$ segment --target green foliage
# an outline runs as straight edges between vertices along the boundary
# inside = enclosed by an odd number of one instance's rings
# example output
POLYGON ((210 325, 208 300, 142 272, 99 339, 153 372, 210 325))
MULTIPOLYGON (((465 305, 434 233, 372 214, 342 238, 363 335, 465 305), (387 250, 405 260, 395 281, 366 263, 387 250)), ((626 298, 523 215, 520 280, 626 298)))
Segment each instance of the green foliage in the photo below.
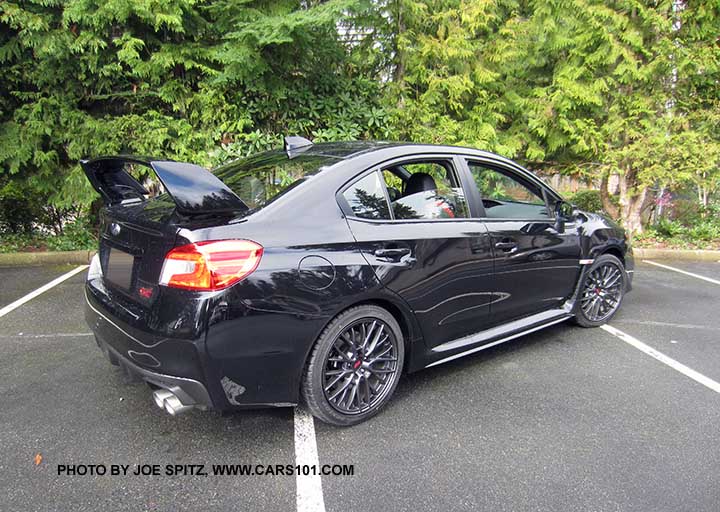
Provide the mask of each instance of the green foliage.
POLYGON ((676 220, 670 220, 662 217, 652 228, 658 236, 665 238, 674 238, 685 234, 688 230, 682 223, 676 220))
POLYGON ((0 236, 0 253, 8 253, 24 251, 44 251, 46 247, 41 237, 35 234, 21 233, 2 233, 0 236))
POLYGON ((696 201, 683 198, 679 198, 672 201, 672 202, 665 211, 665 217, 670 220, 675 220, 684 225, 691 225, 702 220, 704 216, 705 216, 712 211, 713 206, 711 205, 707 208, 705 208, 696 201))
POLYGON ((13 181, 8 181, 0 189, 0 232, 20 234, 27 234, 32 233, 35 224, 42 221, 44 213, 40 205, 32 194, 29 194, 27 188, 22 183, 13 181))
POLYGON ((88 217, 84 217, 66 225, 65 225, 61 235, 47 237, 45 240, 48 250, 55 251, 65 251, 91 249, 97 249, 98 238, 93 234, 97 231, 88 217))
POLYGON ((662 217, 654 224, 650 226, 638 241, 642 245, 650 245, 661 244, 675 247, 692 248, 707 248, 716 249, 720 248, 720 202, 711 203, 706 207, 689 206, 689 202, 680 200, 675 202, 672 206, 670 217, 662 217))
POLYGON ((347 64, 348 49, 337 37, 336 22, 354 6, 353 1, 336 0, 303 4, 293 1, 210 2, 206 0, 108 0, 30 0, 22 3, 4 2, 0 12, 0 63, 3 67, 0 86, 4 92, 0 101, 0 182, 23 188, 35 199, 62 209, 88 208, 96 196, 78 165, 79 158, 119 153, 150 154, 209 165, 279 144, 281 134, 295 133, 326 141, 383 136, 385 116, 377 81, 355 75, 347 64))
POLYGON ((97 237, 92 234, 96 231, 88 217, 64 225, 63 234, 57 235, 33 231, 20 233, 0 233, 0 253, 4 253, 24 251, 58 251, 91 250, 97 249, 97 237))
POLYGON ((690 239, 695 241, 720 242, 720 227, 717 223, 703 222, 689 229, 688 234, 690 239))
MULTIPOLYGON (((677 188, 691 183, 710 194, 716 193, 720 184, 720 113, 717 86, 720 75, 720 49, 715 38, 720 31, 720 7, 717 3, 616 1, 586 0, 553 0, 534 2, 514 0, 401 0, 379 4, 383 15, 369 21, 381 46, 395 50, 394 58, 387 65, 393 79, 388 89, 393 132, 398 138, 478 146, 531 163, 534 168, 546 168, 595 179, 619 175, 618 212, 631 230, 639 232, 641 214, 651 196, 646 193, 650 186, 677 188)), ((368 61, 376 65, 376 45, 367 45, 368 61)))
MULTIPOLYGON (((96 197, 77 163, 80 158, 116 153, 150 154, 212 166, 281 144, 281 135, 298 134, 320 141, 374 138, 469 145, 527 162, 534 169, 571 174, 598 181, 617 174, 620 185, 616 197, 602 195, 601 207, 618 215, 632 231, 641 231, 641 214, 653 198, 648 189, 690 190, 704 206, 720 193, 720 45, 720 6, 717 2, 562 0, 267 0, 30 0, 2 2, 0 11, 0 232, 64 232, 65 224, 88 212, 96 197)), ((598 194, 572 199, 597 211, 598 194)), ((698 229, 698 237, 712 234, 698 229)))
POLYGON ((601 212, 603 208, 600 192, 597 190, 581 190, 571 195, 566 199, 571 203, 575 205, 580 209, 584 211, 596 213, 597 212, 601 212))

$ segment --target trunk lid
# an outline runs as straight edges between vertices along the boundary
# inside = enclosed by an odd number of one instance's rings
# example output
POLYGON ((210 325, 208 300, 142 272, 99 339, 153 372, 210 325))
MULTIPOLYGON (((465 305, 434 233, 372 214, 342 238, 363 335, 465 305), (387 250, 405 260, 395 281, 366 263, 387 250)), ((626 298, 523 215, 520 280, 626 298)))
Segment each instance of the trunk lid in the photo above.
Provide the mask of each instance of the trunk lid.
POLYGON ((90 182, 102 198, 106 206, 101 213, 99 256, 105 284, 133 300, 148 303, 158 295, 158 282, 166 254, 176 245, 179 227, 202 218, 226 219, 228 215, 247 212, 248 208, 226 185, 206 169, 193 164, 129 156, 112 156, 80 161, 90 182), (151 199, 147 188, 133 177, 128 166, 144 165, 154 171, 166 193, 151 199))
POLYGON ((105 284, 125 295, 144 302, 152 300, 157 294, 157 287, 165 255, 175 246, 178 228, 172 219, 175 208, 174 203, 166 198, 159 198, 132 205, 122 205, 110 206, 102 210, 100 230, 99 257, 105 284))

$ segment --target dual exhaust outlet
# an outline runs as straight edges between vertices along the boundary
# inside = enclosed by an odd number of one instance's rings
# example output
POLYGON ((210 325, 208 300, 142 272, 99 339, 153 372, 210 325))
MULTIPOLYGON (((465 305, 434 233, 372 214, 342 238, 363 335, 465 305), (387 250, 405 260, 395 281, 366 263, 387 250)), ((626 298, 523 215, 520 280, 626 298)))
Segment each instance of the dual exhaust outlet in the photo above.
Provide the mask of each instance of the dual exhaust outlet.
POLYGON ((195 404, 186 405, 171 391, 166 389, 159 389, 153 392, 153 400, 158 407, 165 410, 170 415, 175 416, 195 408, 195 404))

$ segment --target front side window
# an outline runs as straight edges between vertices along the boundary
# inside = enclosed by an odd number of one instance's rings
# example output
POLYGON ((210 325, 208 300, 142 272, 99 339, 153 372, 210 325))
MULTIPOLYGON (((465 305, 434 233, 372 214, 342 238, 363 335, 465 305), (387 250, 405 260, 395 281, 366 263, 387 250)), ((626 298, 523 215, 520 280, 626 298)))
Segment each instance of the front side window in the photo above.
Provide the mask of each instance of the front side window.
POLYGON ((534 219, 545 220, 549 218, 548 212, 541 188, 534 183, 526 182, 520 178, 513 176, 510 172, 488 167, 478 163, 468 162, 473 179, 479 190, 487 217, 494 218, 503 218, 534 219))
POLYGON ((382 175, 387 188, 395 220, 412 219, 440 219, 469 218, 467 202, 461 186, 458 181, 452 165, 449 161, 415 161, 411 162, 394 164, 382 170, 382 175))
POLYGON ((384 187, 378 172, 372 172, 354 183, 343 192, 344 197, 351 209, 354 215, 360 218, 371 219, 390 219, 388 204, 385 194, 384 187))

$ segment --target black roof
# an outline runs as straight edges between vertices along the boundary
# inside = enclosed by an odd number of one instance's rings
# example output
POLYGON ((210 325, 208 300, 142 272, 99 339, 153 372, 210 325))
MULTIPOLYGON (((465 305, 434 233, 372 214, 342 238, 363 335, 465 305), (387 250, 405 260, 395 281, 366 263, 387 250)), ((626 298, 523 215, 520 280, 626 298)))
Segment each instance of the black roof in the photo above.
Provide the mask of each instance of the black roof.
POLYGON ((332 142, 316 143, 304 150, 301 154, 324 156, 342 159, 352 158, 360 154, 369 152, 380 149, 396 146, 406 145, 408 143, 379 141, 345 141, 343 142, 332 142))

